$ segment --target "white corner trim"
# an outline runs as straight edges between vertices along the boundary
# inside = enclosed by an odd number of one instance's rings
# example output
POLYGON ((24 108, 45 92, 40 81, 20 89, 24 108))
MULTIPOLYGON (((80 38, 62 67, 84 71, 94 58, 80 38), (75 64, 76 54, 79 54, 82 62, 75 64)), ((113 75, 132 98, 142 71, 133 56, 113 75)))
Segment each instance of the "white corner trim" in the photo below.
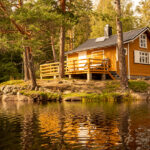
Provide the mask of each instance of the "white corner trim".
POLYGON ((116 63, 118 60, 118 49, 116 45, 116 63))
POLYGON ((130 79, 130 55, 129 50, 130 52, 130 46, 128 42, 128 79, 130 79))

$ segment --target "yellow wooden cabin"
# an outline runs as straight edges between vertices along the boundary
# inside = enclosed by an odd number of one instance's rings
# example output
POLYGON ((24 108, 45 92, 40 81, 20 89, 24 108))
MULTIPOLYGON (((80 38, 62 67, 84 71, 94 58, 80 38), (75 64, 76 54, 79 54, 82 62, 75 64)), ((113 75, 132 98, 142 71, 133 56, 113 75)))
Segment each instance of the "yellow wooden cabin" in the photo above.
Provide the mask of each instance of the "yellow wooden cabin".
MULTIPOLYGON (((71 75, 78 74, 87 74, 87 78, 88 80, 92 79, 92 75, 95 74, 99 74, 99 78, 101 76, 105 77, 107 73, 113 80, 119 77, 119 65, 118 60, 117 39, 117 35, 112 35, 112 28, 108 25, 106 25, 104 31, 104 35, 103 37, 99 37, 95 39, 90 39, 85 42, 75 49, 67 52, 65 54, 67 58, 65 62, 65 74, 70 76, 71 78, 71 75)), ((144 27, 146 28, 143 28, 132 30, 128 32, 124 32, 123 35, 124 45, 124 49, 126 60, 127 71, 128 77, 129 79, 134 78, 150 78, 150 30, 148 27, 144 27)), ((59 62, 57 63, 44 64, 40 66, 40 72, 41 78, 46 77, 54 76, 55 78, 59 73, 59 62)))

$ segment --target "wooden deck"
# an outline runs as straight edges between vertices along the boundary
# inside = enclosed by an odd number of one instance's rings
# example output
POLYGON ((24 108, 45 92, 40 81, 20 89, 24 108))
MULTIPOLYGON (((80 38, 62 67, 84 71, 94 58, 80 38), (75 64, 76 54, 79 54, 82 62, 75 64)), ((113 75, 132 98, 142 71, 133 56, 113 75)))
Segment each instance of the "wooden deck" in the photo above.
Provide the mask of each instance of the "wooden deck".
MULTIPOLYGON (((110 72, 110 69, 111 65, 109 60, 96 59, 88 58, 89 59, 84 59, 68 61, 65 61, 65 75, 82 74, 93 74, 91 73, 98 74, 109 74, 110 78, 111 77, 114 81, 115 79, 110 72)), ((55 62, 57 63, 49 63, 40 65, 40 75, 41 79, 45 77, 49 77, 53 76, 55 77, 59 75, 59 62, 55 62)))

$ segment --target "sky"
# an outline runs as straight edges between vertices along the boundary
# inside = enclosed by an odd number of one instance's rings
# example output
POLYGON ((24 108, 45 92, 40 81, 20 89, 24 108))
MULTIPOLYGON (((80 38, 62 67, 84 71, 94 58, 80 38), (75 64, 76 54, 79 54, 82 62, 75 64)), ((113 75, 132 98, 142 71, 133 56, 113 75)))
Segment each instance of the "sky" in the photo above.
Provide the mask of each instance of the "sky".
MULTIPOLYGON (((138 5, 139 1, 142 1, 140 0, 132 0, 134 5, 134 10, 137 5, 138 5)), ((99 0, 92 0, 94 4, 98 4, 99 0)))

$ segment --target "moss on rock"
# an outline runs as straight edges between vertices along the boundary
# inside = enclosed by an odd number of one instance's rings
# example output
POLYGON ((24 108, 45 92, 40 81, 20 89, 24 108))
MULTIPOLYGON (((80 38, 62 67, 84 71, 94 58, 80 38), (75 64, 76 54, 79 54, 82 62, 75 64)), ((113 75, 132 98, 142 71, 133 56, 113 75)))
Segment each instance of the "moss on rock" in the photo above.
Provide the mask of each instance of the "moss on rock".
POLYGON ((35 100, 51 101, 59 100, 60 99, 60 95, 56 93, 52 93, 39 91, 32 91, 22 90, 24 91, 20 91, 20 94, 33 98, 35 100))

